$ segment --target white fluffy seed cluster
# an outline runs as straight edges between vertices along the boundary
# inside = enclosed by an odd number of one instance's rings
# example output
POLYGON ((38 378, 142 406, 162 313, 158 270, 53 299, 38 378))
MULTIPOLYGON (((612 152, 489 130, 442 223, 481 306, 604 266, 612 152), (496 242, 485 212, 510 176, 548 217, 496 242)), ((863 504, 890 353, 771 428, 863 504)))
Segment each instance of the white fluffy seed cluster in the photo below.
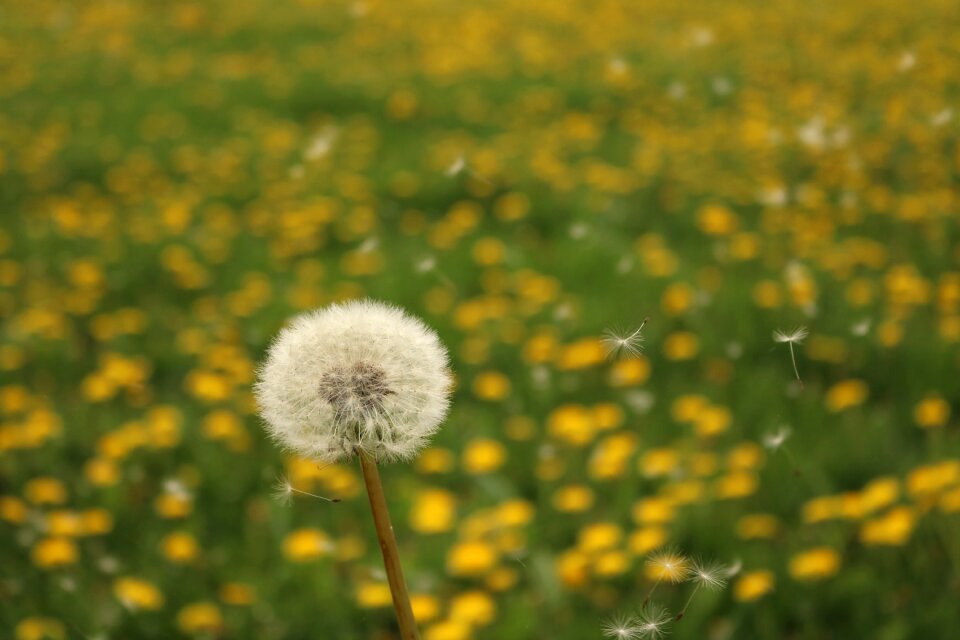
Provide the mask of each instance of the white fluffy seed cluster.
POLYGON ((452 382, 447 353, 434 331, 399 308, 369 299, 338 304, 300 315, 278 334, 259 370, 254 394, 270 435, 286 449, 305 457, 331 463, 354 455, 360 448, 379 460, 410 459, 437 429, 447 413, 452 382))

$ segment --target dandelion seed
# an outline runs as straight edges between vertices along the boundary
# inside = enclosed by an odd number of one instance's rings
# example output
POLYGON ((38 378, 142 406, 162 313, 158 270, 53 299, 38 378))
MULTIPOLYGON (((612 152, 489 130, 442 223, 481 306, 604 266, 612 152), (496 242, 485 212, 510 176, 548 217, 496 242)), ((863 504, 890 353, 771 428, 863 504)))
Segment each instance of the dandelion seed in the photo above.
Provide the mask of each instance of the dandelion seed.
POLYGON ((724 567, 718 564, 706 564, 701 561, 695 561, 690 568, 690 579, 695 582, 695 586, 684 606, 674 619, 679 622, 684 617, 685 613, 697 592, 702 588, 713 590, 718 590, 723 588, 726 584, 727 580, 724 567))
POLYGON ((733 561, 733 563, 726 567, 724 571, 724 576, 728 579, 740 573, 743 566, 742 561, 738 558, 733 561))
POLYGON ((763 446, 772 452, 778 450, 790 436, 792 432, 789 426, 784 425, 779 427, 776 432, 765 434, 762 438, 763 446))
POLYGON ((623 333, 612 330, 607 330, 604 335, 602 342, 606 350, 608 357, 616 357, 623 353, 631 355, 639 355, 642 351, 642 345, 644 338, 641 332, 649 319, 644 319, 640 326, 634 332, 628 334, 624 331, 623 333))
POLYGON ((668 549, 655 554, 646 560, 647 575, 656 580, 644 599, 641 607, 645 608, 658 585, 664 580, 674 583, 678 583, 684 581, 690 573, 690 564, 688 559, 675 551, 668 549))
POLYGON ((808 328, 802 326, 798 326, 792 332, 785 332, 781 330, 775 330, 773 333, 773 340, 778 343, 787 343, 789 346, 794 371, 796 379, 802 390, 804 386, 799 374, 795 357, 794 344, 801 344, 803 340, 807 338, 809 334, 808 328))
POLYGON ((639 628, 637 619, 626 615, 618 614, 604 623, 601 629, 603 636, 617 640, 633 640, 642 637, 639 628))
POLYGON ((666 631, 665 626, 670 622, 670 615, 666 608, 659 606, 655 606, 651 610, 641 614, 638 621, 637 628, 639 632, 639 637, 656 639, 662 638, 666 631))
POLYGON ((315 498, 329 502, 336 503, 340 502, 340 498, 331 498, 311 493, 295 488, 286 476, 280 476, 274 486, 273 495, 281 504, 287 505, 291 503, 294 494, 302 495, 315 498))
POLYGON ((448 167, 445 171, 445 175, 448 177, 452 177, 457 175, 462 172, 466 166, 466 162, 464 156, 458 156, 448 167))

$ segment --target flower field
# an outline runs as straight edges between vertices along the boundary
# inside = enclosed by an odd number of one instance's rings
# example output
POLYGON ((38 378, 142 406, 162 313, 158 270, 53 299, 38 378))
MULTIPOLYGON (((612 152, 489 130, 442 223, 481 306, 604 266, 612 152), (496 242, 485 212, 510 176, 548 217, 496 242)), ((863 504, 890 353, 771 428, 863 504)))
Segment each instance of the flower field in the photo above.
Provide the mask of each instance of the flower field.
POLYGON ((287 455, 267 438, 251 387, 271 341, 292 316, 335 302, 368 297, 400 305, 435 329, 449 351, 455 385, 449 417, 417 458, 381 467, 416 619, 424 640, 639 638, 954 639, 960 624, 960 10, 955 0, 668 2, 664 0, 521 1, 243 0, 9 0, 0 10, 0 638, 19 640, 181 638, 389 640, 399 635, 357 462, 320 463, 287 455))

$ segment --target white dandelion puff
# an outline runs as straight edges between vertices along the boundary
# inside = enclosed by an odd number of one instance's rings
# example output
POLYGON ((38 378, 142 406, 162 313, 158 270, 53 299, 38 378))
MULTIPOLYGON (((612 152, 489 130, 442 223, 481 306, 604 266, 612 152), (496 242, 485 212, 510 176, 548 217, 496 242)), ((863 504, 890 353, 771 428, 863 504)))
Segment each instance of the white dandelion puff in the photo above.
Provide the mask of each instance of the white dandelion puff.
POLYGON ((618 614, 606 621, 601 628, 603 636, 617 640, 634 640, 641 637, 637 619, 623 614, 618 614))
POLYGON ((712 563, 708 564, 701 561, 697 561, 692 564, 691 571, 691 580, 701 587, 713 590, 718 590, 723 588, 726 584, 726 580, 725 567, 717 563, 712 563))
POLYGON ((254 394, 269 435, 286 449, 304 457, 331 463, 352 456, 362 450, 377 460, 411 458, 435 432, 447 412, 452 381, 446 351, 434 331, 399 308, 369 299, 336 304, 298 316, 278 334, 259 370, 254 394))
POLYGON ((657 639, 662 638, 667 631, 665 627, 670 620, 670 614, 664 607, 657 605, 640 615, 636 627, 639 633, 639 637, 657 639))
POLYGON ((709 590, 717 590, 721 589, 726 585, 727 579, 724 566, 717 564, 707 564, 701 561, 695 561, 690 565, 689 578, 695 585, 682 610, 676 615, 675 621, 679 622, 684 616, 694 597, 701 588, 705 588, 709 590))
POLYGON ((644 339, 642 332, 648 319, 644 319, 640 326, 632 333, 609 330, 605 331, 602 341, 607 353, 608 357, 615 357, 621 354, 636 355, 641 354, 644 339))
POLYGON ((791 331, 775 330, 773 333, 773 340, 778 343, 787 343, 789 346, 794 371, 796 379, 802 390, 803 383, 800 377, 797 366, 794 348, 794 344, 800 344, 809 336, 809 332, 807 328, 803 326, 798 326, 791 331))
POLYGON ((463 172, 466 167, 466 159, 461 155, 456 158, 447 168, 444 173, 448 177, 453 177, 463 172))

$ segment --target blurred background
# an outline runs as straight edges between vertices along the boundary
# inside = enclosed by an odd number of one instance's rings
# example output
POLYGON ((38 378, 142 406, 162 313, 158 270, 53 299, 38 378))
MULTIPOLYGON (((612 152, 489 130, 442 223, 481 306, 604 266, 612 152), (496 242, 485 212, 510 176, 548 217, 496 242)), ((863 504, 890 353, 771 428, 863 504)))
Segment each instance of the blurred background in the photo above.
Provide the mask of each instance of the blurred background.
POLYGON ((0 636, 17 640, 147 638, 395 638, 395 623, 358 468, 286 458, 263 434, 249 386, 270 339, 293 314, 340 300, 370 296, 400 304, 436 328, 450 349, 458 384, 451 415, 431 446, 412 462, 382 468, 405 568, 425 640, 600 638, 611 617, 638 613, 646 596, 675 615, 694 593, 683 620, 667 625, 674 638, 953 638, 960 625, 960 376, 960 228, 958 224, 960 7, 954 0, 669 2, 664 0, 485 1, 6 0, 0 13, 0 636), (714 591, 658 578, 649 556, 665 549, 726 566, 727 587, 714 591), (643 353, 606 353, 605 332, 632 334, 646 318, 643 353), (281 476, 299 490, 342 500, 337 505, 299 495, 287 506, 270 496, 281 476), (805 326, 807 339, 777 343, 772 332, 805 326))

